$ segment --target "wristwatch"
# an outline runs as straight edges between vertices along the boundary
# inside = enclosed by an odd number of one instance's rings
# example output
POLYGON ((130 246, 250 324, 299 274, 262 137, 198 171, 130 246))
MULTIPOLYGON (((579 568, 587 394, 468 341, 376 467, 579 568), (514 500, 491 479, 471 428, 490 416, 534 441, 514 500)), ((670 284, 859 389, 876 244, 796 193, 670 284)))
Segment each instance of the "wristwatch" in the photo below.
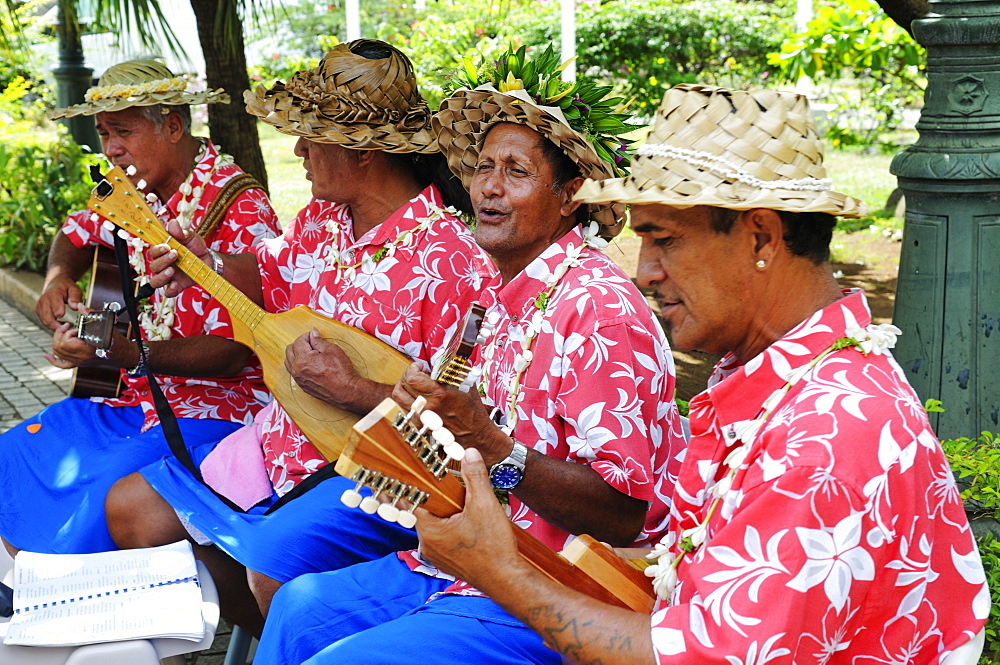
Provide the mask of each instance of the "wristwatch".
POLYGON ((149 350, 148 344, 144 341, 141 341, 137 343, 141 346, 139 359, 135 367, 126 370, 127 376, 134 378, 145 375, 146 374, 147 362, 149 350))
POLYGON ((516 487, 523 478, 526 459, 528 450, 525 445, 513 439, 513 449, 505 459, 493 465, 489 471, 489 478, 493 487, 503 490, 510 490, 516 487))

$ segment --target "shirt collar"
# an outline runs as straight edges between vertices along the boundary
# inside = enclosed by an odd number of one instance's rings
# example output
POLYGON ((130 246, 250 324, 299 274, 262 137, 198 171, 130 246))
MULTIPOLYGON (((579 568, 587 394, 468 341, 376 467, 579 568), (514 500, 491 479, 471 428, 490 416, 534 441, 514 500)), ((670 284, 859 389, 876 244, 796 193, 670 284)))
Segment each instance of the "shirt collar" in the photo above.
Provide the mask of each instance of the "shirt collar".
POLYGON ((499 291, 498 299, 508 313, 521 314, 531 306, 539 293, 547 289, 544 279, 566 258, 568 246, 583 243, 582 226, 575 225, 572 229, 548 247, 499 291))
POLYGON ((844 335, 846 328, 853 325, 864 327, 871 323, 871 315, 863 292, 859 289, 844 290, 844 297, 819 310, 771 345, 760 354, 743 365, 738 364, 732 355, 727 355, 718 363, 709 382, 709 388, 690 401, 693 413, 712 403, 719 423, 727 424, 756 418, 763 402, 775 391, 784 386, 789 373, 811 361, 844 335))

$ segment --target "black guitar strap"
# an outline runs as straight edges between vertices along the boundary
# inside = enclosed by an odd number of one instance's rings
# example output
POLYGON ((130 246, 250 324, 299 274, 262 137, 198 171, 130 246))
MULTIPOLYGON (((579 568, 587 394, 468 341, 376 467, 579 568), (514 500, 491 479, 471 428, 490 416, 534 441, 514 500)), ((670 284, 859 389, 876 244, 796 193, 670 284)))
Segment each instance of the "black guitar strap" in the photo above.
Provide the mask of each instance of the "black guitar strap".
MULTIPOLYGON (((131 323, 132 335, 139 348, 141 359, 141 363, 145 370, 155 407, 165 438, 172 453, 199 482, 204 483, 200 470, 193 460, 184 442, 176 417, 156 380, 149 363, 142 341, 141 328, 138 317, 138 300, 146 296, 141 295, 148 289, 148 295, 154 291, 148 284, 139 289, 138 293, 134 296, 131 288, 132 280, 127 267, 129 263, 127 242, 116 233, 114 235, 116 259, 122 283, 122 289, 126 307, 131 323)), ((213 493, 231 509, 240 512, 244 512, 241 508, 227 498, 206 485, 213 493)))

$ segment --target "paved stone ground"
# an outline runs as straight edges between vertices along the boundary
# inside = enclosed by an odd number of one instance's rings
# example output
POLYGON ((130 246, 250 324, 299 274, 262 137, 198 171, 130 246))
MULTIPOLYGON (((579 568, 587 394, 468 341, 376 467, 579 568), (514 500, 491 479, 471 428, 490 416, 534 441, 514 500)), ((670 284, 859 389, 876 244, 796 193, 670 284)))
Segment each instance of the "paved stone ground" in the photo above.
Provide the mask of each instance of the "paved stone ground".
MULTIPOLYGON (((46 406, 67 396, 72 381, 72 371, 52 367, 41 355, 50 350, 51 332, 0 297, 0 434, 46 406)), ((188 665, 223 665, 231 631, 230 625, 223 623, 219 628, 211 649, 187 655, 185 660, 188 665)))

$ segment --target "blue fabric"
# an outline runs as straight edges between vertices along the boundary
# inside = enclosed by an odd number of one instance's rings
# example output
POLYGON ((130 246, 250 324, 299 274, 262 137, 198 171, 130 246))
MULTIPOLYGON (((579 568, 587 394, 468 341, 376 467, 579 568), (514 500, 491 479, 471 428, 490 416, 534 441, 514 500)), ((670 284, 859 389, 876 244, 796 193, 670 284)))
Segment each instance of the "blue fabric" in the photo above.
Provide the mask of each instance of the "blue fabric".
POLYGON ((307 573, 330 571, 381 557, 387 554, 416 547, 416 532, 343 504, 340 499, 345 490, 354 488, 355 482, 337 475, 327 479, 268 514, 266 510, 276 500, 275 496, 244 513, 231 509, 173 458, 165 458, 142 469, 142 475, 167 502, 221 549, 249 569, 283 582, 307 573))
POLYGON ((413 665, 423 663, 430 665, 558 665, 561 657, 544 646, 540 637, 487 598, 447 595, 425 602, 431 595, 446 588, 451 582, 412 572, 393 554, 382 559, 332 572, 302 576, 283 586, 275 595, 254 660, 255 665, 313 665, 350 664, 413 665))
MULTIPOLYGON (((171 453, 159 425, 139 434, 144 419, 141 407, 114 407, 84 399, 69 397, 52 405, 0 436, 0 485, 3 489, 0 501, 0 535, 19 549, 49 553, 88 553, 117 549, 107 530, 104 503, 108 489, 115 481, 171 453), (32 426, 39 426, 35 434, 28 430, 32 426)), ((177 420, 186 445, 193 454, 204 456, 218 441, 241 426, 237 423, 217 420, 182 418, 177 420)))

